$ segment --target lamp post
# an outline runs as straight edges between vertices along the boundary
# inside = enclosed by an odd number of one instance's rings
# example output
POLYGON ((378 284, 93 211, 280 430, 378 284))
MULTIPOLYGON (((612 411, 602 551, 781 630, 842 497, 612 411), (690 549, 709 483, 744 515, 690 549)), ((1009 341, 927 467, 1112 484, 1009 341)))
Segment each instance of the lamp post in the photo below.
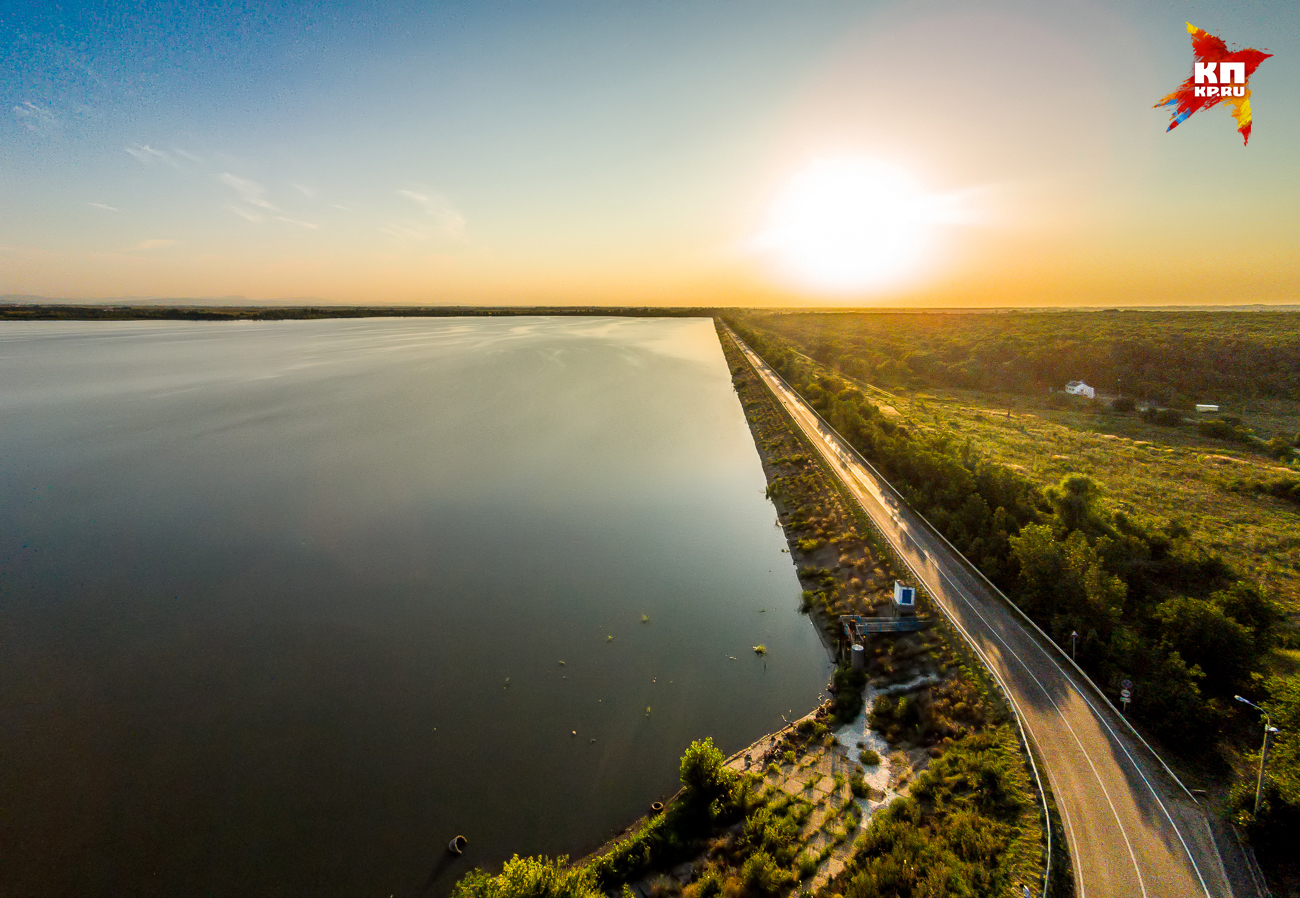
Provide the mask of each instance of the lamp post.
POLYGON ((1267 759, 1273 736, 1280 731, 1271 724, 1271 720, 1267 711, 1239 695, 1234 695, 1234 699, 1248 705, 1261 713, 1264 717, 1264 732, 1254 808, 1254 815, 1257 816, 1262 798, 1262 790, 1267 759))
POLYGON ((1077 630, 1072 630, 1071 636, 1072 644, 1072 651, 1071 653, 1072 661, 1075 660, 1075 656, 1078 636, 1079 636, 1077 630))

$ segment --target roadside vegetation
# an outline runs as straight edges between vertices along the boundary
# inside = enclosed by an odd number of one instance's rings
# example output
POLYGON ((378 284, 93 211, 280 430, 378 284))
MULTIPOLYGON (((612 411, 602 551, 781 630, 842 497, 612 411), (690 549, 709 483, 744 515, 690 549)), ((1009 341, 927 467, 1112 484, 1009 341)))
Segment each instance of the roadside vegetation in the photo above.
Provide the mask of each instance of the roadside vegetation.
MULTIPOLYGON (((888 815, 877 814, 854 844, 844 868, 820 894, 845 894, 854 873, 880 866, 873 858, 892 857, 904 866, 918 861, 915 838, 907 834, 920 813, 926 826, 959 840, 980 831, 997 850, 974 860, 969 852, 959 854, 979 869, 963 868, 956 855, 925 853, 932 882, 948 882, 952 894, 1009 895, 1023 883, 1041 882, 1043 857, 1043 823, 1023 750, 1013 733, 1011 718, 981 667, 968 654, 962 641, 936 618, 932 627, 916 633, 874 638, 867 643, 866 671, 856 675, 845 667, 837 669, 833 705, 838 720, 850 720, 858 711, 863 680, 881 691, 870 710, 870 725, 896 747, 922 760, 909 798, 894 802, 888 815), (974 790, 1006 789, 1007 804, 980 807, 942 785, 949 776, 973 776, 974 790), (1001 832, 1001 843, 988 834, 1001 832)), ((861 509, 849 499, 725 333, 720 331, 721 343, 768 475, 769 493, 777 505, 804 588, 803 605, 831 640, 838 640, 840 614, 880 615, 892 602, 892 585, 902 575, 861 509)), ((1057 894, 1069 894, 1065 876, 1056 878, 1057 894)), ((1055 860, 1060 872, 1069 868, 1061 851, 1055 860)))
POLYGON ((1294 446, 1300 411, 1300 315, 1280 313, 1089 313, 901 315, 745 313, 731 321, 736 330, 898 487, 905 497, 1068 651, 1074 643, 1078 661, 1118 704, 1120 681, 1134 681, 1132 715, 1211 785, 1230 781, 1228 766, 1238 772, 1236 788, 1215 790, 1279 876, 1288 879, 1282 843, 1294 838, 1300 805, 1300 731, 1283 727, 1274 748, 1264 803, 1257 818, 1252 812, 1260 733, 1256 712, 1232 700, 1238 693, 1292 721, 1299 716, 1295 615, 1300 606, 1300 523, 1294 498, 1300 491, 1294 446), (1071 380, 1123 385, 1126 395, 1093 402, 1047 391, 1071 380), (1205 420, 1190 405, 1214 400, 1222 412, 1205 420))

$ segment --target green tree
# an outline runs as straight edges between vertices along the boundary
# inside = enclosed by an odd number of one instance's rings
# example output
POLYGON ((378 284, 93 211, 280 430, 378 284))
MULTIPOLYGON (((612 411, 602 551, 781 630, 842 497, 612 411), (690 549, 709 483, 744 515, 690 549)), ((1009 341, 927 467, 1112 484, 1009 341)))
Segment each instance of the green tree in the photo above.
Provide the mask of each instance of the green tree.
POLYGON ((693 741, 682 756, 680 771, 680 778, 685 790, 684 800, 691 805, 706 808, 715 801, 729 796, 737 780, 736 773, 725 766, 725 758, 709 736, 702 740, 693 741))
POLYGON ((1193 597, 1179 596, 1164 602, 1155 609, 1153 617, 1160 624, 1162 641, 1167 648, 1178 653, 1188 664, 1200 667, 1206 673, 1207 685, 1213 692, 1226 693, 1246 682, 1255 654, 1255 641, 1249 629, 1229 616, 1216 604, 1193 597))
POLYGON ((552 860, 542 857, 521 858, 516 855, 507 861, 499 875, 491 876, 477 869, 468 874, 454 888, 451 898, 605 898, 597 888, 594 873, 581 866, 567 867, 567 856, 552 860))
POLYGON ((1090 533, 1096 533, 1104 529, 1099 516, 1097 505, 1101 492, 1100 488, 1090 477, 1080 474, 1074 474, 1063 478, 1057 487, 1049 488, 1046 492, 1047 498, 1061 520, 1067 532, 1071 530, 1079 530, 1090 533))

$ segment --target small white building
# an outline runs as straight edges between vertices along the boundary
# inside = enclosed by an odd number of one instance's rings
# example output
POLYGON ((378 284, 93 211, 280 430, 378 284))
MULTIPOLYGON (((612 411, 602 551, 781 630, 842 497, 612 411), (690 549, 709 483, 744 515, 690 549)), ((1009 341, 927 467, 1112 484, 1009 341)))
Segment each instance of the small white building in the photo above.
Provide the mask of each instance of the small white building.
POLYGON ((915 587, 906 586, 897 580, 894 587, 895 610, 898 615, 912 615, 916 613, 916 591, 915 587))
POLYGON ((1195 407, 1196 412, 1201 413, 1215 413, 1219 412, 1219 406, 1216 404, 1196 404, 1195 407))
POLYGON ((1065 388, 1065 392, 1074 395, 1083 396, 1090 399, 1094 399, 1097 391, 1092 387, 1081 381, 1070 381, 1065 388))

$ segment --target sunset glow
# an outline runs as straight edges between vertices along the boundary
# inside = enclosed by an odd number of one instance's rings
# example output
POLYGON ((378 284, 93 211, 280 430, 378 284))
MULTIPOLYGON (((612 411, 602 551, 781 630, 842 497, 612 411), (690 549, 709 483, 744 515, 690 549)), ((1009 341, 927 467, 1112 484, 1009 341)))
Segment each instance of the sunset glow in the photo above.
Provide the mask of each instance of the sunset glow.
POLYGON ((945 199, 926 194, 906 170, 864 157, 817 161, 791 179, 773 206, 769 227, 756 241, 758 249, 771 253, 781 274, 797 284, 816 291, 851 293, 891 286, 915 273, 923 261, 933 227, 947 216, 945 199))
POLYGON ((1284 105, 1300 86, 1285 48, 1300 31, 1300 4, 1274 4, 1266 16, 1241 19, 1207 0, 1077 5, 864 2, 727 4, 399 3, 136 5, 111 0, 97 4, 21 4, 0 23, 0 259, 0 295, 97 300, 168 299, 260 303, 488 305, 787 305, 1002 306, 1296 302, 1300 184, 1292 175, 1300 122, 1284 105), (1166 134, 1170 111, 1150 106, 1189 73, 1187 19, 1243 44, 1278 54, 1252 78, 1250 146, 1201 115, 1166 134), (1211 221, 1214 252, 1194 251, 1211 221))

